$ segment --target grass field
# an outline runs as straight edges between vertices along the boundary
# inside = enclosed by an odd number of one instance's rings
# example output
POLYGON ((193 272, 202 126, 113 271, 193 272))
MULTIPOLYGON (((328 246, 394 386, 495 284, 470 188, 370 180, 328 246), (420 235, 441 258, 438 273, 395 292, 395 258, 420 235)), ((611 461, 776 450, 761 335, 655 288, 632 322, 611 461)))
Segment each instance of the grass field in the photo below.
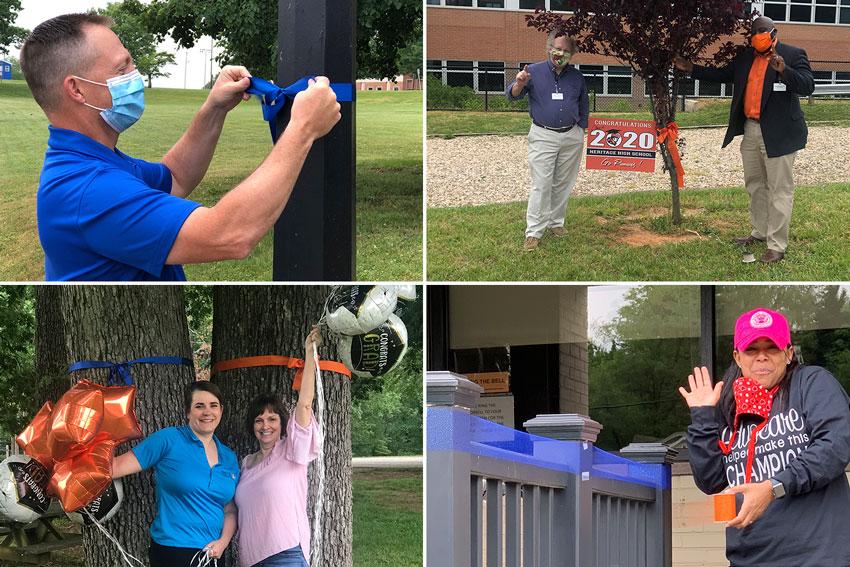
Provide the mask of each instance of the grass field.
MULTIPOLYGON (((417 567, 423 565, 422 550, 423 524, 422 520, 423 500, 422 470, 353 469, 353 561, 355 567, 417 567)), ((84 563, 82 545, 53 553, 52 561, 43 567, 82 567, 84 563)), ((79 527, 63 519, 60 531, 79 531, 79 527)), ((13 567, 21 564, 0 561, 0 567, 13 567)))
MULTIPOLYGON (((527 132, 530 126, 530 119, 527 112, 431 111, 427 111, 427 134, 450 137, 457 134, 486 133, 514 133, 527 132)), ((804 101, 800 101, 808 123, 819 122, 829 122, 850 126, 850 100, 816 100, 814 104, 809 105, 804 101)), ((726 100, 718 100, 710 103, 704 108, 695 112, 676 112, 676 122, 680 127, 720 125, 728 125, 731 101, 726 100)), ((649 111, 632 113, 591 113, 592 116, 638 120, 653 120, 649 111)))
MULTIPOLYGON (((428 280, 435 281, 844 281, 850 279, 850 256, 846 252, 849 230, 844 213, 850 206, 850 183, 796 188, 791 237, 785 260, 775 264, 742 263, 742 249, 731 242, 731 238, 749 234, 748 197, 743 187, 681 192, 683 222, 678 228, 671 225, 669 192, 634 193, 604 197, 585 197, 569 199, 565 226, 570 234, 559 238, 545 234, 536 252, 522 252, 525 224, 526 202, 428 210, 428 280)), ((767 249, 762 243, 752 249, 758 259, 767 249)))
MULTIPOLYGON (((420 280, 422 276, 422 91, 388 92, 367 91, 358 93, 356 125, 357 133, 357 280, 420 280)), ((47 139, 47 120, 32 98, 26 85, 20 81, 4 81, 0 87, 0 184, 0 281, 35 281, 44 279, 43 255, 38 239, 35 211, 36 192, 47 139)), ((228 117, 213 162, 204 180, 190 197, 209 207, 257 167, 271 148, 271 140, 258 103, 253 101, 240 104, 228 117)), ((148 89, 146 93, 146 110, 140 122, 120 136, 119 148, 127 154, 157 162, 185 131, 208 92, 199 90, 148 89)), ((272 275, 272 236, 268 235, 245 260, 186 266, 187 278, 192 281, 247 281, 270 280, 272 275)))

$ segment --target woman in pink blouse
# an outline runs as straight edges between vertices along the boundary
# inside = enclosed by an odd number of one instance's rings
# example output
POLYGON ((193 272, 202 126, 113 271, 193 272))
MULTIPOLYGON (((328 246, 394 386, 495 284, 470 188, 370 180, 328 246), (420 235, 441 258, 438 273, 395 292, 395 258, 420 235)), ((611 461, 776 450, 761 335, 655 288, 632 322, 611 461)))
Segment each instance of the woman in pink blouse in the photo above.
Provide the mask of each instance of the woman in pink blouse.
POLYGON ((320 455, 322 447, 323 435, 312 413, 315 371, 313 351, 322 340, 318 327, 314 326, 305 343, 305 364, 299 396, 294 416, 288 416, 279 399, 272 394, 261 395, 251 403, 246 416, 246 425, 259 441, 260 450, 243 459, 240 480, 236 488, 235 501, 238 508, 238 545, 240 565, 270 567, 307 566, 310 555, 310 528, 307 516, 307 465, 320 455), (282 428, 285 423, 286 435, 281 439, 282 428))

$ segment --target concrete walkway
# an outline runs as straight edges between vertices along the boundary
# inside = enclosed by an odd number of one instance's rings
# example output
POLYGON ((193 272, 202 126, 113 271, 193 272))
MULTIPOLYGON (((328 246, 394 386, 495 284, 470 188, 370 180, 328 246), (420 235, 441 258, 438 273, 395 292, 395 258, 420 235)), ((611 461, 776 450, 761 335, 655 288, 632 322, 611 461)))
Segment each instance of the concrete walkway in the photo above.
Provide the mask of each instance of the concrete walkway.
POLYGON ((423 468, 423 456, 403 456, 401 457, 368 457, 352 458, 352 464, 353 468, 393 468, 397 469, 416 468, 423 468))

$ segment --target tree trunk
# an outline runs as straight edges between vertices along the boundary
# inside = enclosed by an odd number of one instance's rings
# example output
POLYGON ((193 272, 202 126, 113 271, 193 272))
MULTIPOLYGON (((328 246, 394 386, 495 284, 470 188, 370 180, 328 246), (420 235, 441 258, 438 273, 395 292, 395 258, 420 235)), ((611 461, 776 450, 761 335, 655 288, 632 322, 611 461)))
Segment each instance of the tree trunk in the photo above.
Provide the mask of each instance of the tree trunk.
MULTIPOLYGON (((666 81, 650 81, 649 87, 650 99, 650 104, 658 129, 664 128, 675 119, 675 99, 678 89, 678 83, 674 83, 672 99, 666 81)), ((672 212, 673 224, 677 226, 681 224, 681 217, 677 171, 668 147, 668 143, 674 143, 669 138, 659 145, 660 153, 671 180, 672 212)))
MULTIPOLYGON (((74 362, 88 360, 120 363, 148 356, 193 357, 189 342, 182 287, 178 286, 38 286, 36 299, 37 335, 37 368, 51 369, 66 368, 74 362)), ((145 436, 159 429, 184 424, 183 394, 187 386, 195 379, 194 368, 182 365, 158 364, 136 364, 131 367, 131 374, 137 386, 135 409, 145 436)), ((156 496, 153 470, 124 478, 124 502, 117 515, 104 525, 130 553, 147 564, 147 549, 150 541, 149 526, 154 521, 156 496)), ((123 564, 117 548, 95 529, 84 528, 85 564, 90 567, 112 567, 123 564)), ((83 378, 106 385, 108 369, 76 370, 70 379, 74 382, 83 378)), ((118 451, 122 453, 138 442, 121 445, 118 451)), ((59 396, 48 398, 54 403, 59 396)))
MULTIPOLYGON (((331 289, 327 286, 215 286, 212 363, 236 358, 265 355, 279 355, 300 358, 304 356, 304 341, 312 325, 319 321, 325 300, 331 289)), ((336 373, 323 372, 325 401, 324 430, 324 450, 325 478, 321 562, 311 563, 312 567, 352 567, 352 506, 350 417, 351 403, 349 379, 336 373)), ((270 391, 278 394, 288 410, 293 411, 299 393, 292 390, 294 371, 283 367, 269 366, 230 370, 215 374, 211 379, 222 389, 224 412, 218 433, 220 440, 235 451, 240 460, 258 449, 256 438, 245 430, 244 423, 246 407, 258 394, 270 391)), ((308 516, 313 526, 314 505, 318 490, 317 459, 309 468, 308 516)), ((325 335, 319 351, 324 360, 337 360, 337 346, 330 336, 325 335)), ((234 539, 229 551, 235 563, 238 550, 234 539)))

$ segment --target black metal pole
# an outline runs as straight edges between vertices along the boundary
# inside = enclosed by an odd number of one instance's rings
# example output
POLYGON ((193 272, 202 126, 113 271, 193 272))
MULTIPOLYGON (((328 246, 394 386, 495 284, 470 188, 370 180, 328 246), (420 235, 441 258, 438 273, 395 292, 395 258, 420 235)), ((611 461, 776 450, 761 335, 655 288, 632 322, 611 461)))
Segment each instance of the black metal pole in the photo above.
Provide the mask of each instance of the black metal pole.
MULTIPOLYGON (((273 279, 277 281, 350 281, 356 279, 355 262, 356 245, 355 212, 355 103, 341 102, 341 119, 327 136, 316 141, 308 155, 286 207, 275 225, 273 279)), ((356 62, 356 1, 342 0, 279 0, 277 85, 285 87, 306 76, 325 75, 334 83, 349 83, 354 90, 356 62)), ((278 116, 277 131, 282 133, 290 117, 290 105, 278 116)))
POLYGON ((701 365, 707 367, 714 378, 715 383, 719 378, 715 374, 715 346, 716 328, 715 305, 715 286, 711 285, 700 285, 700 351, 701 365))
POLYGON ((485 66, 484 71, 484 83, 485 105, 485 111, 489 111, 488 101, 489 81, 488 74, 488 70, 485 66))

